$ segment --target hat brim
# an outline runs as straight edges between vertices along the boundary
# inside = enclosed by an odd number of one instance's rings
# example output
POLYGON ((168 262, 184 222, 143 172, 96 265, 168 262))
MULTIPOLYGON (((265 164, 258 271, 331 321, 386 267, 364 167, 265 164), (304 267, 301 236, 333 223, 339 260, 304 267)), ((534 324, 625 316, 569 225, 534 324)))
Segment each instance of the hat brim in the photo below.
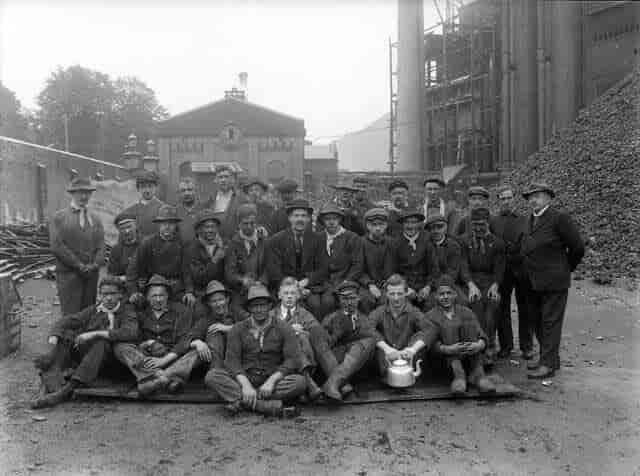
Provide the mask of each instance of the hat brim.
POLYGON ((428 183, 430 182, 437 183, 442 187, 446 187, 446 183, 441 179, 432 178, 428 178, 424 180, 423 185, 424 186, 428 183))
POLYGON ((260 299, 265 299, 269 301, 269 302, 273 304, 275 301, 275 299, 269 294, 270 295, 260 296, 256 296, 246 300, 245 305, 248 306, 254 301, 260 299))
POLYGON ((180 218, 155 218, 151 221, 155 223, 166 222, 173 222, 178 223, 182 221, 182 219, 180 218))
POLYGON ((204 296, 207 297, 213 294, 219 293, 223 293, 228 296, 230 295, 230 291, 228 289, 224 288, 222 289, 217 289, 209 292, 205 291, 204 296))
POLYGON ((342 217, 340 218, 344 218, 345 215, 344 212, 337 210, 331 210, 333 211, 319 212, 318 217, 321 219, 328 215, 336 215, 342 217))
POLYGON ((419 221, 423 221, 426 219, 425 218, 424 214, 418 212, 412 214, 400 217, 398 221, 401 223, 405 221, 410 218, 418 218, 419 221))
POLYGON ((91 186, 80 186, 78 187, 71 187, 67 188, 67 192, 71 193, 74 192, 82 191, 93 192, 97 190, 95 187, 91 186))
POLYGON ((303 210, 307 211, 309 215, 312 215, 314 211, 315 210, 311 207, 292 206, 290 207, 286 207, 286 212, 288 216, 291 213, 296 210, 303 210))
POLYGON ((534 188, 536 189, 531 189, 526 191, 522 193, 522 197, 526 199, 527 199, 533 194, 539 192, 543 192, 548 194, 551 198, 555 198, 556 195, 554 191, 548 188, 534 188))
POLYGON ((434 219, 428 220, 425 224, 425 228, 427 228, 432 225, 438 223, 448 224, 447 220, 444 218, 440 218, 438 219, 434 219))
POLYGON ((208 218, 201 219, 197 221, 195 221, 193 225, 194 229, 196 229, 205 222, 208 221, 212 221, 216 222, 218 226, 221 226, 221 222, 222 223, 220 219, 216 217, 206 217, 208 218))

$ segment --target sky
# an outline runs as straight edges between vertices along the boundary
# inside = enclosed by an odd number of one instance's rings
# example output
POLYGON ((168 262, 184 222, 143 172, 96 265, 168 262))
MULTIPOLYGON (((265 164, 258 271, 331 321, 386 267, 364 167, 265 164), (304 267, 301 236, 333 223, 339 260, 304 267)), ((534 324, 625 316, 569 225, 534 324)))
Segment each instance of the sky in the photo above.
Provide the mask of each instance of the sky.
MULTIPOLYGON (((160 103, 173 115, 219 99, 237 82, 238 72, 248 72, 248 95, 250 101, 305 120, 308 138, 324 143, 348 132, 360 129, 387 112, 389 107, 388 39, 397 39, 397 0, 272 0, 268 1, 142 0, 48 0, 0 0, 0 80, 15 93, 24 106, 31 108, 48 75, 58 66, 81 65, 113 76, 135 75, 155 90, 160 103)), ((427 7, 424 15, 428 22, 433 11, 427 7)))

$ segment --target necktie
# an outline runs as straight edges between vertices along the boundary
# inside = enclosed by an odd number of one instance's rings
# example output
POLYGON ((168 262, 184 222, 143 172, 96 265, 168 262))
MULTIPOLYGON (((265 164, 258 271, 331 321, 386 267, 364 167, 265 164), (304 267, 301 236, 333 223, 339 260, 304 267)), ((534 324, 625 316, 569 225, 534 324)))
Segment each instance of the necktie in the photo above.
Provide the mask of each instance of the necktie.
POLYGON ((351 316, 351 319, 353 331, 355 331, 357 326, 357 313, 353 313, 351 316))
POLYGON ((301 254, 302 252, 302 240, 300 234, 297 234, 297 232, 294 236, 295 250, 296 254, 301 254))
POLYGON ((292 312, 290 308, 288 310, 287 308, 286 322, 290 324, 291 324, 292 318, 292 312))

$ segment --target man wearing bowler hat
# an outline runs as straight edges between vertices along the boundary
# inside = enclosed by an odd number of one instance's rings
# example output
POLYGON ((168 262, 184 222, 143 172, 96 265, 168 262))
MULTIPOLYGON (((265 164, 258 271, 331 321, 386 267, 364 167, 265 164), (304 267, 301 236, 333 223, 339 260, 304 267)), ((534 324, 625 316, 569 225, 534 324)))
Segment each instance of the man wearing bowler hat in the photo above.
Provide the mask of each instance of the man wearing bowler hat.
POLYGON ((560 359, 559 354, 563 322, 571 279, 571 274, 581 262, 585 252, 584 244, 577 226, 566 212, 555 209, 551 203, 556 194, 547 183, 535 182, 523 194, 532 211, 528 218, 527 228, 522 240, 520 251, 523 258, 524 275, 527 282, 527 298, 528 316, 534 328, 540 347, 538 364, 530 365, 529 378, 539 379, 552 377, 560 367, 560 359))
MULTIPOLYGON (((489 209, 489 200, 490 196, 489 192, 485 187, 479 186, 473 186, 468 189, 467 195, 468 201, 468 211, 467 215, 460 219, 454 230, 454 236, 460 236, 470 232, 471 228, 471 213, 474 209, 481 208, 489 209)), ((491 219, 490 224, 491 226, 491 219)))
POLYGON ((127 272, 127 287, 130 294, 130 301, 140 308, 145 304, 144 294, 149 278, 156 274, 164 277, 170 283, 172 299, 180 300, 191 307, 196 304, 188 253, 180 238, 178 226, 180 220, 175 207, 163 204, 153 222, 160 224, 157 233, 144 239, 130 263, 127 272))
POLYGON ((271 289, 275 292, 284 278, 290 275, 296 279, 303 295, 306 299, 306 304, 308 308, 316 318, 321 319, 323 310, 321 297, 326 289, 329 272, 327 251, 320 237, 310 229, 309 225, 313 211, 306 200, 299 199, 289 203, 287 210, 290 224, 288 229, 279 232, 270 238, 267 245, 267 274, 271 289))
POLYGON ((197 213, 194 222, 195 238, 190 242, 185 244, 195 296, 199 298, 203 298, 208 283, 214 280, 223 281, 224 277, 224 270, 225 248, 219 232, 221 224, 219 215, 207 208, 197 213))
POLYGON ((256 210, 256 223, 258 227, 262 227, 269 233, 273 233, 272 226, 273 216, 275 212, 275 207, 264 199, 265 194, 267 193, 269 188, 267 184, 258 177, 250 177, 245 185, 243 185, 243 190, 248 198, 249 202, 255 206, 256 210))
POLYGON ((164 203, 157 198, 159 178, 157 173, 150 171, 143 171, 136 176, 136 188, 140 194, 140 198, 139 202, 127 208, 125 212, 134 214, 136 217, 138 231, 142 239, 143 239, 156 233, 158 229, 158 224, 154 221, 161 207, 164 203))
POLYGON ((67 190, 71 196, 70 206, 56 212, 51 222, 50 233, 51 250, 56 259, 56 279, 62 314, 64 315, 76 313, 89 306, 94 304, 96 300, 99 269, 103 264, 105 247, 103 226, 98 216, 89 211, 87 207, 91 196, 95 189, 88 178, 74 178, 67 190))
POLYGON ((118 241, 109 254, 109 259, 107 271, 110 275, 119 277, 124 283, 126 280, 126 274, 129 263, 135 254, 140 242, 137 229, 136 218, 134 214, 129 212, 122 212, 115 217, 114 224, 118 231, 118 241))

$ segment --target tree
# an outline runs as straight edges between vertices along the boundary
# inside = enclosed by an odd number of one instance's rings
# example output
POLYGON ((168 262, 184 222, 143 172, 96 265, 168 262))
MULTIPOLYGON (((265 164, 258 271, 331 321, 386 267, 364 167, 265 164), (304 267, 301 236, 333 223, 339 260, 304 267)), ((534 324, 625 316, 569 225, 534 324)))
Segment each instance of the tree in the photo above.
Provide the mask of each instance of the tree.
POLYGON ((28 132, 29 128, 27 115, 22 112, 21 104, 12 91, 7 88, 0 82, 0 135, 14 138, 24 140, 28 138, 28 132))

